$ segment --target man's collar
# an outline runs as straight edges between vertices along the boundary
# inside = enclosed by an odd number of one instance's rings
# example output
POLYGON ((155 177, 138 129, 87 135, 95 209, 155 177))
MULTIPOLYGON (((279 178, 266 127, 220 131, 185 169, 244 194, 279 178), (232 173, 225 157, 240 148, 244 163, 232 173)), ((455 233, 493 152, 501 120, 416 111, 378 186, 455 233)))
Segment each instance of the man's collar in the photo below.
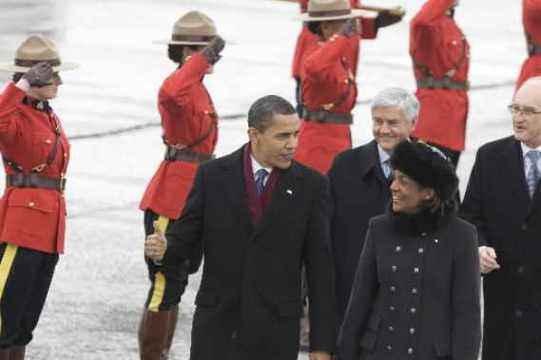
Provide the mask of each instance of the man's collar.
POLYGON ((528 146, 522 142, 520 142, 521 147, 523 156, 524 158, 528 152, 534 150, 541 151, 541 146, 535 147, 537 148, 532 148, 528 146))
POLYGON ((53 109, 50 106, 48 101, 44 100, 40 100, 27 96, 23 99, 23 103, 39 111, 45 112, 49 112, 53 109))

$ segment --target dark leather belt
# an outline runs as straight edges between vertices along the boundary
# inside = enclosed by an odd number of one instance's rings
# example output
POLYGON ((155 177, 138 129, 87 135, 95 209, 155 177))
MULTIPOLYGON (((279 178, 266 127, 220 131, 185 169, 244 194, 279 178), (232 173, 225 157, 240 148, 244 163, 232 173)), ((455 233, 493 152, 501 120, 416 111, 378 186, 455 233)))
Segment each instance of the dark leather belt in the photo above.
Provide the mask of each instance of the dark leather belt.
POLYGON ((469 91, 470 86, 468 81, 454 81, 447 77, 440 79, 436 79, 432 77, 428 77, 426 78, 417 80, 417 87, 420 88, 439 89, 458 90, 469 91))
POLYGON ((63 193, 65 189, 66 183, 66 179, 64 178, 59 179, 55 178, 50 178, 44 177, 34 173, 30 174, 26 174, 18 173, 19 174, 7 175, 6 178, 6 187, 29 188, 41 188, 53 190, 63 193))
POLYGON ((323 123, 344 124, 353 124, 353 115, 349 113, 346 114, 342 113, 334 113, 322 110, 320 111, 310 111, 305 108, 303 110, 303 117, 302 115, 304 121, 314 121, 323 123))
POLYGON ((528 51, 530 56, 539 55, 541 55, 541 46, 536 45, 534 44, 530 44, 528 47, 528 51))
POLYGON ((196 152, 188 149, 178 149, 171 146, 167 146, 166 150, 165 159, 167 161, 185 161, 190 162, 201 163, 212 159, 215 157, 211 154, 208 154, 196 152))

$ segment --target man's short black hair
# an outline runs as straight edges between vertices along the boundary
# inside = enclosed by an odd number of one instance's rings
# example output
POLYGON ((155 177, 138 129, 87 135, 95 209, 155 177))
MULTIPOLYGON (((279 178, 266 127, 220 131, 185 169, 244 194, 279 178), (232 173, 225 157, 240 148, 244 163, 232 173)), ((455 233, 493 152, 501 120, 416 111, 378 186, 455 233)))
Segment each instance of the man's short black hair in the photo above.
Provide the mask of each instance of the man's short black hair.
POLYGON ((287 115, 296 114, 296 111, 292 104, 280 96, 274 95, 268 95, 259 99, 252 104, 248 113, 248 126, 263 131, 269 126, 275 115, 287 115))

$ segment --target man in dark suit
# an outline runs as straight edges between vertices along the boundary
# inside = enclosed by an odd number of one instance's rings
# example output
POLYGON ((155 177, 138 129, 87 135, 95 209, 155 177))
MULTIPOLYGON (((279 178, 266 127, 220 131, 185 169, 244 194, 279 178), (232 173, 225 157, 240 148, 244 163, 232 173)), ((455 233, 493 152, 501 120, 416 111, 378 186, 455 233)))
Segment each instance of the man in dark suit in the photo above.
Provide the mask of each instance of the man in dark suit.
POLYGON ((333 243, 333 253, 335 266, 339 324, 343 318, 345 312, 368 225, 370 218, 382 214, 390 199, 389 187, 391 174, 390 157, 395 146, 401 141, 409 137, 413 130, 419 109, 419 103, 414 95, 400 88, 390 88, 378 93, 371 104, 373 140, 367 144, 341 153, 336 159, 328 174, 331 185, 331 193, 334 203, 334 211, 331 224, 331 235, 333 243))
POLYGON ((541 187, 539 181, 541 170, 541 76, 526 81, 514 96, 513 104, 509 106, 513 119, 514 136, 488 143, 478 150, 461 211, 464 218, 476 225, 479 235, 479 251, 481 271, 484 275, 484 325, 483 360, 541 360, 541 267, 539 259, 541 252, 541 187))
MULTIPOLYGON (((335 312, 334 279, 329 232, 330 202, 328 183, 324 177, 292 160, 297 146, 300 122, 292 105, 278 96, 266 96, 253 103, 248 115, 249 143, 230 155, 201 165, 181 218, 166 232, 167 248, 163 262, 164 266, 174 266, 194 257, 192 252, 202 245, 204 260, 203 272, 192 326, 191 360, 216 359, 245 360, 297 360, 299 339, 300 292, 301 264, 305 264, 310 291, 311 347, 310 360, 329 360, 335 346, 337 326, 335 312)), ((157 261, 161 258, 163 239, 159 233, 147 238, 146 253, 157 261)))

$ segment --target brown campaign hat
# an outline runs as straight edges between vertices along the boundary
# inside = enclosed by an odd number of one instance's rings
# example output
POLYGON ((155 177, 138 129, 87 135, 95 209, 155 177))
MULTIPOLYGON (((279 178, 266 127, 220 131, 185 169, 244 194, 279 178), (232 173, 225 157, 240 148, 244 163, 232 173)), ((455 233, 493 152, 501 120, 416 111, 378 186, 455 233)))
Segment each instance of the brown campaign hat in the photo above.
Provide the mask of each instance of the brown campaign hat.
POLYGON ((174 23, 173 30, 170 40, 163 40, 157 41, 155 43, 175 45, 207 45, 217 34, 216 28, 213 20, 203 13, 198 11, 190 11, 183 15, 174 23))
POLYGON ((74 63, 63 62, 61 59, 55 44, 49 39, 43 35, 39 34, 29 36, 18 48, 13 62, 0 64, 0 71, 18 72, 23 73, 28 71, 33 66, 41 62, 47 62, 53 67, 53 71, 57 72, 60 71, 72 70, 78 67, 78 64, 74 63))
POLYGON ((302 21, 309 22, 324 21, 348 19, 369 15, 371 13, 358 9, 352 9, 349 0, 309 0, 308 7, 306 13, 302 14, 300 18, 302 21))

